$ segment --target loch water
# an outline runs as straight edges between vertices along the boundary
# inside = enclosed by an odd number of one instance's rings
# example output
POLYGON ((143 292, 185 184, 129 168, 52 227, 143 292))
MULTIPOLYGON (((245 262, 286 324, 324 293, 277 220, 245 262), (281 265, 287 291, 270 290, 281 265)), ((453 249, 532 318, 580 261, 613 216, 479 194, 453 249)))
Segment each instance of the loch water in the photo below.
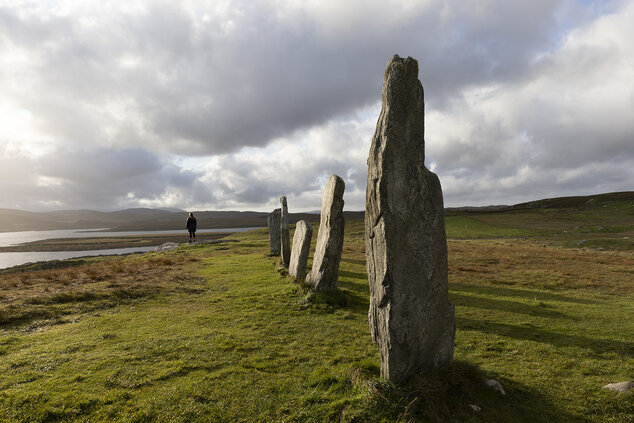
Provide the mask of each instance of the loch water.
MULTIPOLYGON (((183 234, 183 240, 187 240, 187 232, 182 230, 140 231, 110 232, 105 228, 98 228, 94 229, 66 230, 8 232, 0 232, 0 247, 17 245, 25 243, 43 240, 69 238, 82 238, 146 235, 166 235, 183 234)), ((10 267, 27 263, 54 260, 60 260, 78 257, 106 255, 115 255, 149 251, 156 247, 134 247, 130 248, 72 251, 38 252, 0 252, 0 270, 10 267)), ((227 233, 244 232, 255 228, 250 227, 246 228, 233 228, 205 229, 197 230, 197 233, 227 233)))

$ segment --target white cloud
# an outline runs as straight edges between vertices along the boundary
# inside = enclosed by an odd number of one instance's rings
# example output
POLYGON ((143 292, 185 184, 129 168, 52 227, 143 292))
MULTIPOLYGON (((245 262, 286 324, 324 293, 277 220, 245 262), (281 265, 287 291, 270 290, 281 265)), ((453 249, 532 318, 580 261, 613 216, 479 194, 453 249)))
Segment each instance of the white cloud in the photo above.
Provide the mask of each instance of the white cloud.
POLYGON ((139 205, 264 210, 276 207, 280 194, 289 196, 289 207, 304 211, 319 208, 323 186, 330 172, 346 179, 346 209, 363 209, 368 149, 378 114, 383 68, 393 53, 418 57, 427 103, 426 130, 427 162, 440 175, 448 205, 506 203, 551 196, 631 189, 633 164, 634 60, 634 1, 600 3, 542 0, 522 3, 493 0, 484 2, 410 1, 155 1, 111 2, 58 0, 50 2, 0 3, 0 175, 7 177, 13 172, 29 172, 21 181, 3 180, 1 207, 80 207, 109 208, 139 205))
POLYGON ((359 210, 364 207, 359 200, 365 197, 366 161, 372 134, 374 129, 375 119, 362 119, 369 109, 379 112, 376 104, 356 114, 328 122, 324 125, 293 133, 287 138, 277 139, 264 148, 244 148, 238 152, 213 157, 208 161, 180 158, 179 163, 186 168, 194 169, 206 175, 200 179, 212 190, 217 201, 213 207, 228 209, 235 208, 264 210, 276 208, 282 195, 287 195, 290 209, 297 211, 306 211, 320 209, 322 191, 330 174, 334 173, 343 177, 347 183, 345 197, 348 210, 359 210))
POLYGON ((604 191, 631 190, 633 185, 632 172, 628 170, 634 163, 634 106, 631 100, 634 92, 634 35, 631 28, 633 6, 629 4, 621 13, 603 16, 591 23, 570 33, 560 47, 546 54, 539 55, 533 62, 526 77, 520 80, 466 89, 445 109, 431 111, 427 118, 428 157, 433 157, 451 205, 471 197, 476 204, 495 202, 511 203, 513 198, 528 199, 556 195, 587 194, 604 191), (615 168, 620 170, 621 178, 613 178, 615 168))

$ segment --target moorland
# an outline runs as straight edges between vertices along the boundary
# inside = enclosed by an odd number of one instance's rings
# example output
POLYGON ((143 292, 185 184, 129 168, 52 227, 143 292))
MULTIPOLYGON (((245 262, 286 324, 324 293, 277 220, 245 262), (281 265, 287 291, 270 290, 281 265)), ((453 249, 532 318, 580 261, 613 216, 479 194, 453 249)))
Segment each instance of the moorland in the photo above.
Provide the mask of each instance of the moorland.
POLYGON ((399 387, 379 378, 379 358, 367 326, 368 292, 364 248, 364 221, 348 218, 337 294, 313 294, 288 276, 268 253, 268 236, 265 228, 229 236, 238 242, 184 246, 168 251, 126 256, 72 259, 49 266, 38 264, 6 269, 0 276, 0 421, 296 421, 631 422, 634 415, 634 392, 617 393, 601 389, 604 384, 634 379, 634 199, 621 196, 592 196, 561 201, 545 200, 499 210, 465 209, 449 211, 446 217, 449 257, 449 296, 456 309, 455 363, 444 371, 416 375, 399 387), (485 378, 500 380, 506 391, 506 396, 483 386, 485 378))

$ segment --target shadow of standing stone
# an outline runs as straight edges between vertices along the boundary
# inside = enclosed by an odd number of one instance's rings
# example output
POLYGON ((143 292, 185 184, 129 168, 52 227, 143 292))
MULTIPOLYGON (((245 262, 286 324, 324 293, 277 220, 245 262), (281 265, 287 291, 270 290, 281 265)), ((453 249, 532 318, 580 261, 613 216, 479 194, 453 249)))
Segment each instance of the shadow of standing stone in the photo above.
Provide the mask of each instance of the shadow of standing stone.
POLYGON ((411 58, 403 59, 395 54, 387 64, 382 92, 382 108, 369 153, 365 219, 366 239, 366 256, 370 293, 369 324, 373 340, 378 346, 381 357, 381 376, 395 383, 402 383, 414 370, 443 368, 451 363, 453 356, 455 327, 454 309, 447 297, 448 287, 447 250, 444 224, 442 191, 438 177, 424 166, 424 111, 423 88, 418 78, 418 62, 411 58))
POLYGON ((269 213, 267 220, 269 233, 270 247, 270 255, 280 255, 280 241, 281 233, 280 235, 281 219, 281 210, 282 209, 278 208, 269 213))
POLYGON ((343 179, 336 175, 331 175, 323 193, 320 223, 312 268, 306 279, 306 283, 316 291, 333 291, 337 289, 338 281, 338 270, 342 251, 344 235, 344 221, 343 210, 344 202, 343 197, 345 186, 343 179))
POLYGON ((309 222, 305 220, 297 221, 293 240, 289 268, 289 274, 294 277, 301 278, 305 276, 313 229, 309 222))
POLYGON ((287 200, 286 196, 281 196, 280 201, 282 206, 281 209, 281 225, 280 229, 281 237, 281 250, 282 262, 284 266, 288 268, 290 261, 290 238, 288 217, 288 213, 287 200))

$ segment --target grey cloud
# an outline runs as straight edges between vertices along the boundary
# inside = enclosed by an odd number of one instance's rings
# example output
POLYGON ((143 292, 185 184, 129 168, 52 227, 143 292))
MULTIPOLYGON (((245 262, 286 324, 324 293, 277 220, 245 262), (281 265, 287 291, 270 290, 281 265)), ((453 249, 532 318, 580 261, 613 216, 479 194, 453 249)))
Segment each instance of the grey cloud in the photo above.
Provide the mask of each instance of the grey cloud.
MULTIPOLYGON (((342 176, 346 183, 346 195, 361 190, 365 193, 366 173, 365 159, 360 159, 344 147, 339 152, 328 157, 321 155, 311 155, 311 150, 306 149, 290 154, 275 154, 267 155, 267 151, 258 152, 256 156, 246 156, 242 154, 229 154, 221 157, 222 168, 221 172, 209 171, 205 178, 206 182, 216 194, 216 198, 220 201, 216 206, 225 208, 229 204, 243 204, 262 209, 265 205, 276 206, 281 195, 286 195, 293 204, 293 209, 299 207, 304 210, 314 210, 320 208, 321 193, 329 175, 333 173, 342 176), (312 200, 298 205, 294 200, 307 193, 312 193, 312 200)), ((341 138, 345 138, 345 134, 340 131, 335 132, 341 138)), ((356 209, 360 209, 359 205, 355 204, 356 209)))
POLYGON ((105 145, 132 143, 149 148, 148 143, 179 154, 219 154, 238 150, 244 146, 264 146, 273 138, 319 124, 370 103, 379 98, 382 72, 387 59, 394 53, 419 57, 430 106, 442 106, 463 87, 500 79, 518 78, 535 52, 547 48, 552 36, 560 30, 555 14, 564 2, 545 0, 519 5, 501 1, 459 7, 445 2, 434 3, 415 15, 385 21, 381 7, 371 6, 353 32, 343 31, 341 38, 332 41, 321 27, 326 24, 303 11, 289 11, 290 16, 282 20, 266 2, 235 2, 234 9, 242 11, 231 15, 234 30, 222 30, 227 22, 213 14, 206 24, 201 20, 207 6, 185 7, 180 3, 148 2, 140 14, 111 13, 98 15, 93 26, 82 23, 81 16, 62 17, 50 16, 45 20, 34 14, 19 19, 11 9, 4 8, 0 21, 6 40, 37 53, 39 70, 33 78, 24 80, 33 86, 29 107, 45 117, 46 129, 62 139, 79 142, 91 136, 105 145), (126 105, 131 114, 112 118, 99 111, 105 101, 126 105), (137 122, 116 134, 129 140, 114 139, 94 129, 106 126, 123 127, 130 118, 137 122), (139 60, 138 66, 127 69, 118 65, 124 54, 139 60))
MULTIPOLYGON (((558 197, 564 193, 571 196, 578 195, 587 195, 606 192, 627 191, 632 189, 631 182, 634 178, 634 173, 631 163, 605 163, 591 164, 579 169, 572 169, 570 177, 562 177, 561 171, 544 169, 524 168, 525 178, 518 174, 509 177, 516 179, 511 183, 501 184, 499 178, 483 175, 477 179, 468 177, 457 180, 449 180, 444 178, 443 188, 445 195, 445 206, 508 204, 514 204, 535 199, 558 197)), ((445 175, 438 173, 442 181, 445 175)))
POLYGON ((171 199, 161 199, 167 194, 172 195, 178 203, 168 205, 184 207, 190 204, 208 203, 214 201, 210 189, 198 180, 201 175, 195 172, 184 170, 173 164, 161 161, 153 154, 143 150, 124 150, 90 149, 62 150, 35 158, 23 156, 13 157, 12 160, 2 159, 2 182, 0 187, 6 196, 2 204, 8 207, 35 209, 49 208, 81 208, 90 207, 109 210, 127 207, 137 207, 146 203, 161 200, 168 203, 171 199), (16 180, 16 176, 25 172, 25 177, 16 180), (17 200, 12 203, 9 199, 13 196, 17 200))
MULTIPOLYGON (((124 13, 102 3, 85 3, 69 16, 48 16, 0 5, 0 52, 24 51, 28 61, 17 72, 0 68, 0 92, 32 112, 41 132, 50 135, 61 148, 55 155, 21 160, 31 176, 3 189, 19 198, 21 190, 45 202, 63 201, 67 206, 104 208, 172 200, 214 208, 274 204, 280 195, 319 198, 322 179, 335 172, 343 177, 354 201, 362 201, 366 175, 365 155, 325 141, 330 153, 318 154, 325 144, 307 143, 297 169, 286 158, 261 156, 273 138, 283 137, 299 143, 311 128, 320 128, 380 100, 383 69, 391 54, 410 55, 419 59, 428 112, 449 117, 442 124, 468 127, 453 132, 427 125, 427 157, 446 184, 447 203, 524 200, 547 195, 553 188, 564 194, 631 185, 632 175, 624 170, 634 161, 632 151, 634 91, 599 97, 595 103, 577 95, 589 82, 608 81, 623 55, 617 46, 583 45, 561 51, 567 31, 596 19, 597 10, 571 0, 542 0, 520 3, 498 0, 487 2, 428 2, 424 8, 398 13, 395 5, 381 2, 339 3, 344 8, 331 13, 326 2, 274 10, 271 2, 234 2, 223 16, 211 12, 218 2, 137 2, 137 13, 124 13), (171 163, 165 152, 183 156, 214 156, 221 159, 212 173, 192 172, 171 163), (244 146, 263 147, 256 160, 244 154, 244 146), (38 175, 62 180, 61 185, 38 184, 38 175), (480 103, 470 92, 490 89, 492 93, 480 103), (575 171, 592 165, 594 178, 575 171), (529 87, 550 80, 536 95, 529 87), (609 103, 620 96, 629 96, 629 102, 609 103), (621 169, 625 183, 610 169, 621 169)), ((321 137, 368 148, 373 131, 364 126, 351 138, 345 131, 321 133, 321 137)))
POLYGON ((0 143, 0 188, 1 198, 0 207, 5 208, 23 208, 36 206, 35 202, 25 201, 25 197, 32 195, 37 196, 41 195, 41 190, 38 186, 38 181, 35 163, 32 159, 20 155, 12 154, 0 143))

